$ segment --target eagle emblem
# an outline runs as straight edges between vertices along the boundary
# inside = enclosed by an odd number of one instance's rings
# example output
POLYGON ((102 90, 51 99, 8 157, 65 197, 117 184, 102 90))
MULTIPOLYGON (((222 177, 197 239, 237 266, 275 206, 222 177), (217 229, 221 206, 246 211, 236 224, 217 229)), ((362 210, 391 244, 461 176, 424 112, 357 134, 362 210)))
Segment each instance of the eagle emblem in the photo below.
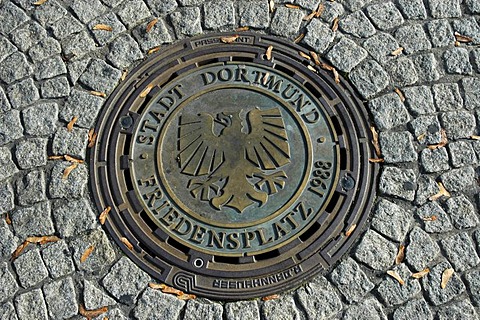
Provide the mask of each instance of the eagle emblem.
POLYGON ((287 177, 286 173, 280 168, 290 163, 290 149, 286 130, 280 110, 276 108, 261 110, 257 107, 245 112, 223 112, 216 114, 203 113, 195 114, 182 114, 179 119, 178 140, 178 152, 177 160, 182 174, 193 176, 189 179, 187 187, 193 197, 202 201, 208 201, 215 209, 219 210, 224 206, 231 207, 240 213, 249 206, 255 203, 262 207, 267 201, 269 196, 284 188, 287 177))

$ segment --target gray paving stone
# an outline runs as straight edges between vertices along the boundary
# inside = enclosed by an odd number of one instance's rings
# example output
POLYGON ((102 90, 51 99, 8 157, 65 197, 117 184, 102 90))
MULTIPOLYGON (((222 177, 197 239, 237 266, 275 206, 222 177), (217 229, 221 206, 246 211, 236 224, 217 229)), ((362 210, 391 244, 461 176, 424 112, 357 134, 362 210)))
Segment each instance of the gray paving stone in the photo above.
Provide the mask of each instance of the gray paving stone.
POLYGON ((75 85, 80 77, 83 73, 89 64, 91 58, 87 58, 82 60, 70 61, 67 65, 68 73, 68 77, 70 81, 73 85, 75 85))
MULTIPOLYGON (((78 18, 81 21, 85 24, 95 18, 104 13, 108 9, 98 0, 73 0, 71 4, 71 8, 78 18)), ((140 11, 143 8, 139 8, 140 11)))
POLYGON ((36 247, 19 256, 13 263, 21 286, 26 289, 36 285, 48 277, 48 272, 44 264, 39 251, 36 247))
POLYGON ((440 148, 432 150, 426 148, 421 151, 420 156, 420 160, 423 170, 429 173, 445 171, 450 169, 449 160, 448 154, 446 148, 440 148))
POLYGON ((399 44, 394 37, 387 33, 380 33, 380 32, 375 35, 369 38, 363 43, 363 47, 367 50, 374 59, 382 65, 395 58, 395 57, 390 54, 395 50, 399 48, 399 44))
POLYGON ((387 318, 384 312, 381 304, 374 298, 368 298, 361 303, 351 306, 347 309, 343 315, 342 320, 386 320, 387 318))
POLYGON ((0 114, 2 114, 7 111, 11 109, 11 105, 7 98, 5 93, 3 89, 0 86, 0 114))
POLYGON ((46 59, 36 63, 35 68, 35 78, 38 80, 49 79, 59 75, 67 73, 67 70, 64 62, 61 57, 58 55, 46 59))
POLYGON ((127 318, 121 310, 117 308, 114 309, 110 309, 105 313, 95 318, 92 319, 97 320, 104 320, 106 316, 107 319, 124 320, 128 320, 132 318, 127 318))
POLYGON ((84 28, 83 24, 78 21, 72 14, 68 14, 63 17, 54 23, 51 27, 52 32, 55 38, 59 39, 63 39, 76 33, 81 32, 84 28))
POLYGON ((61 47, 58 41, 51 37, 46 38, 41 40, 36 44, 31 47, 28 52, 29 57, 34 61, 40 61, 47 58, 61 53, 61 47))
MULTIPOLYGON (((10 258, 12 253, 14 252, 19 244, 19 239, 12 232, 4 220, 2 219, 0 223, 0 258, 10 258)), ((1 295, 2 297, 5 295, 1 295)), ((2 195, 1 192, 0 195, 2 195)), ((0 288, 2 287, 1 285, 0 288)), ((0 300, 2 299, 1 297, 0 300)))
POLYGON ((430 9, 431 13, 434 18, 444 18, 457 17, 461 16, 460 0, 428 0, 427 2, 430 9))
POLYGON ((443 60, 445 64, 446 70, 448 73, 459 74, 472 74, 472 67, 469 60, 469 54, 467 50, 463 48, 456 47, 447 50, 443 55, 443 60))
POLYGON ((465 3, 465 4, 470 12, 473 13, 480 13, 480 3, 475 0, 466 0, 465 3))
POLYGON ((119 70, 109 65, 102 60, 97 59, 93 59, 90 64, 82 75, 80 76, 79 81, 90 88, 96 91, 103 92, 108 94, 113 90, 119 81, 121 77, 122 72, 119 70))
POLYGON ((480 44, 480 27, 474 17, 466 17, 466 18, 455 20, 453 22, 453 29, 457 32, 463 35, 473 38, 473 44, 480 44))
POLYGON ((426 24, 432 43, 434 47, 443 47, 451 45, 455 42, 454 34, 449 22, 445 19, 441 19, 435 20, 430 21, 426 24))
POLYGON ((142 49, 142 50, 146 51, 154 47, 160 46, 160 45, 165 43, 169 43, 173 41, 172 37, 169 32, 163 19, 159 19, 153 28, 147 34, 146 29, 147 23, 143 24, 138 27, 134 29, 132 33, 142 49))
POLYGON ((133 311, 133 316, 139 319, 144 318, 154 320, 171 319, 175 319, 179 318, 180 313, 186 302, 178 299, 172 295, 165 294, 158 290, 147 288, 140 297, 136 306, 133 311))
POLYGON ((425 291, 428 298, 435 306, 443 304, 453 299, 465 291, 465 286, 456 272, 455 272, 443 290, 440 285, 442 273, 452 266, 447 262, 441 262, 432 268, 428 274, 422 279, 422 285, 425 291))
POLYGON ((177 9, 178 5, 176 1, 177 0, 145 0, 146 3, 149 7, 151 11, 154 15, 160 16, 164 16, 171 13, 177 9))
POLYGON ((75 123, 80 127, 89 128, 93 125, 96 118, 98 112, 103 104, 105 100, 103 98, 92 95, 87 92, 78 90, 76 89, 72 89, 70 96, 67 100, 66 103, 59 116, 63 120, 68 122, 75 116, 79 116, 78 121, 75 123), (81 109, 78 107, 81 106, 81 109))
POLYGON ((313 19, 306 28, 307 32, 303 40, 306 44, 313 48, 316 52, 320 53, 324 53, 327 48, 334 38, 334 34, 332 30, 331 30, 329 26, 321 22, 317 19, 313 19))
POLYGON ((466 141, 456 141, 448 144, 448 148, 452 162, 454 167, 461 167, 467 165, 473 165, 477 163, 477 158, 474 150, 471 143, 466 141))
POLYGON ((118 6, 118 11, 117 13, 121 20, 129 29, 139 24, 143 20, 149 17, 150 13, 148 8, 145 3, 141 0, 127 0, 118 6))
POLYGON ((201 3, 205 1, 203 0, 178 0, 181 7, 182 6, 191 6, 198 5, 203 4, 201 3))
POLYGON ((351 12, 356 11, 360 9, 371 2, 373 1, 371 0, 339 0, 339 2, 340 2, 346 6, 351 12))
POLYGON ((404 20, 400 12, 391 1, 387 2, 381 3, 371 5, 366 8, 366 12, 376 27, 381 30, 387 30, 398 27, 404 23, 404 20))
POLYGON ((16 46, 20 50, 26 52, 31 46, 35 44, 42 39, 47 37, 47 33, 45 29, 35 21, 30 20, 25 24, 14 31, 10 34, 12 41, 16 46))
POLYGON ((22 116, 25 127, 25 133, 30 135, 39 136, 46 136, 51 134, 55 132, 56 124, 58 116, 58 105, 55 103, 43 103, 24 109, 22 112, 22 116))
POLYGON ((76 295, 75 288, 73 280, 69 277, 50 283, 48 283, 43 286, 43 290, 48 308, 48 313, 52 319, 67 319, 77 314, 78 312, 78 305, 76 299, 76 295))
POLYGON ((406 282, 402 285, 395 279, 388 275, 384 276, 384 280, 378 285, 377 290, 381 298, 387 306, 393 306, 402 304, 410 300, 421 292, 421 288, 420 284, 417 279, 411 278, 411 273, 405 264, 401 264, 391 268, 406 282))
MULTIPOLYGON (((342 16, 345 12, 343 5, 337 2, 323 2, 324 6, 324 10, 320 17, 324 21, 328 23, 333 23, 334 19, 342 16)), ((308 8, 313 11, 317 9, 319 4, 322 1, 316 0, 296 0, 296 4, 305 4, 301 7, 308 8)))
POLYGON ((475 305, 476 306, 480 305, 480 271, 478 270, 473 270, 465 274, 465 278, 468 289, 470 293, 469 297, 475 305))
POLYGON ((238 4, 238 9, 240 20, 240 26, 248 26, 253 28, 264 29, 269 26, 270 18, 268 3, 264 1, 239 1, 238 4))
POLYGON ((337 69, 345 72, 349 72, 355 67, 363 60, 368 56, 367 51, 361 47, 357 45, 354 41, 350 40, 343 36, 338 43, 328 52, 326 56, 337 69))
POLYGON ((420 175, 420 176, 417 183, 418 184, 418 188, 416 193, 415 202, 416 205, 422 205, 426 203, 430 197, 438 193, 439 191, 438 185, 434 179, 427 175, 420 175))
POLYGON ((437 257, 440 252, 440 249, 436 242, 424 231, 418 227, 414 227, 409 235, 409 243, 406 248, 405 255, 405 260, 414 270, 419 271, 424 269, 437 257))
POLYGON ((14 197, 13 190, 10 183, 7 181, 3 181, 0 185, 0 212, 6 212, 14 208, 14 197))
POLYGON ((443 83, 439 84, 436 84, 432 86, 435 101, 438 111, 449 111, 461 109, 463 106, 463 100, 460 94, 459 88, 456 83, 443 83))
POLYGON ((55 232, 50 215, 51 208, 50 207, 50 203, 47 201, 32 205, 31 207, 18 208, 11 213, 12 224, 16 234, 19 238, 24 239, 29 236, 38 236, 51 235, 55 232))
POLYGON ((18 286, 16 281, 14 277, 8 268, 8 267, 7 263, 2 263, 0 266, 0 302, 2 302, 13 297, 18 290, 18 286))
POLYGON ((217 320, 222 320, 223 308, 221 304, 217 303, 207 303, 199 302, 195 300, 189 300, 186 306, 184 320, 208 319, 217 320))
POLYGON ((103 46, 110 42, 120 34, 126 30, 125 26, 124 26, 113 12, 109 12, 103 16, 95 18, 94 20, 89 23, 89 29, 92 30, 92 33, 95 39, 100 46, 103 46), (102 24, 110 26, 112 29, 112 31, 100 30, 94 30, 94 26, 98 24, 102 24))
POLYGON ((70 155, 77 158, 84 159, 85 157, 88 140, 88 130, 86 129, 74 128, 70 133, 66 127, 60 127, 55 134, 52 145, 52 150, 54 154, 61 155, 70 155))
MULTIPOLYGON (((78 269, 83 271, 92 272, 106 268, 115 260, 115 253, 110 242, 103 230, 97 229, 74 239, 70 244, 74 251, 73 258, 78 269), (91 246, 94 246, 94 250, 82 264, 80 259, 85 250, 91 246)), ((121 285, 123 283, 118 281, 117 285, 121 285)), ((125 278, 125 280, 131 278, 125 278)))
POLYGON ((461 233, 459 234, 455 234, 447 238, 440 240, 440 244, 446 255, 446 256, 455 269, 459 271, 464 271, 472 268, 476 266, 480 263, 480 259, 476 253, 474 245, 467 233, 461 233))
POLYGON ((407 123, 410 119, 408 112, 399 97, 396 93, 390 93, 371 100, 368 105, 368 107, 373 116, 374 121, 376 125, 379 130, 389 130, 393 128, 407 123))
POLYGON ((49 1, 35 8, 33 12, 33 17, 43 26, 51 26, 60 19, 67 14, 67 10, 55 0, 49 1))
POLYGON ((422 0, 399 0, 398 5, 400 9, 404 16, 408 19, 425 19, 427 16, 426 10, 424 4, 422 0))
POLYGON ((27 60, 24 54, 20 52, 16 52, 4 59, 0 66, 0 79, 9 84, 22 78, 30 76, 32 74, 33 70, 30 64, 27 60))
POLYGON ((28 78, 26 79, 15 83, 6 88, 6 92, 9 98, 12 107, 18 109, 33 103, 40 98, 40 96, 37 87, 36 87, 32 78, 28 78))
POLYGON ((480 108, 480 79, 476 78, 464 78, 461 82, 463 89, 465 93, 465 108, 468 110, 473 110, 479 108, 480 108))
POLYGON ((413 142, 413 138, 411 134, 405 130, 400 132, 381 132, 379 135, 379 139, 383 156, 386 163, 390 163, 411 162, 417 160, 417 153, 414 147, 413 142))
POLYGON ((135 303, 140 292, 145 288, 150 277, 130 260, 126 257, 122 257, 110 270, 103 280, 102 283, 105 289, 116 298, 116 299, 125 304, 130 304, 135 303), (118 279, 123 279, 123 281, 119 283, 118 279))
POLYGON ((61 40, 62 49, 64 54, 67 58, 80 58, 89 52, 94 51, 96 47, 95 42, 89 35, 86 30, 81 32, 71 35, 61 40))
POLYGON ((201 15, 199 7, 190 7, 186 8, 183 8, 169 15, 172 22, 177 38, 180 39, 202 33, 201 19, 201 15))
POLYGON ((0 8, 0 33, 7 35, 9 34, 16 28, 24 22, 28 20, 28 17, 25 12, 10 2, 5 2, 0 8))
POLYGON ((28 206, 40 202, 47 200, 45 192, 46 189, 44 171, 31 171, 20 180, 17 180, 16 187, 16 194, 18 203, 23 206, 28 206))
POLYGON ((108 6, 113 8, 115 7, 123 1, 124 0, 101 0, 102 2, 103 3, 108 6))
POLYGON ((457 111, 455 112, 448 112, 440 114, 440 119, 443 127, 446 131, 447 137, 450 139, 468 138, 475 134, 475 117, 471 113, 464 111, 457 111))
POLYGON ((65 76, 60 76, 60 77, 49 79, 43 82, 41 86, 41 94, 42 98, 59 98, 68 96, 70 93, 70 86, 68 80, 65 76))
POLYGON ((290 9, 286 7, 278 7, 275 12, 270 25, 270 32, 273 34, 284 37, 294 38, 298 35, 298 31, 302 22, 302 18, 304 17, 304 13, 299 10, 290 9))
POLYGON ((13 53, 18 50, 6 37, 0 35, 0 62, 4 60, 5 58, 13 53))
POLYGON ((399 57, 399 58, 389 61, 386 65, 385 69, 389 74, 391 78, 391 83, 397 87, 401 87, 414 84, 418 81, 418 77, 413 61, 406 57, 399 57))
POLYGON ((51 277, 55 279, 59 278, 72 273, 75 271, 75 267, 73 263, 70 251, 65 241, 61 239, 61 241, 56 242, 45 245, 42 249, 42 257, 51 277))
POLYGON ((356 37, 362 38, 366 38, 371 36, 375 34, 376 30, 375 28, 368 19, 363 12, 359 10, 342 18, 339 22, 339 27, 342 31, 350 34, 356 37))
POLYGON ((454 303, 447 306, 443 306, 438 310, 437 315, 439 320, 450 320, 448 319, 465 320, 478 319, 478 316, 474 308, 471 303, 467 300, 463 300, 454 303))
POLYGON ((62 238, 76 236, 88 230, 94 229, 97 225, 96 221, 96 217, 86 199, 82 199, 80 200, 57 200, 53 202, 53 207, 52 211, 56 228, 62 238))
POLYGON ((446 202, 446 211, 450 216, 456 228, 461 229, 465 229, 474 227, 479 224, 479 219, 476 213, 475 208, 466 196, 461 195, 457 197, 453 197, 449 198, 446 202))
MULTIPOLYGON (((218 29, 227 26, 231 26, 235 24, 235 7, 234 2, 229 0, 223 1, 216 1, 206 2, 204 5, 204 24, 207 29, 218 29)), ((300 26, 301 19, 300 17, 300 22, 298 23, 300 26)))
POLYGON ((230 302, 224 305, 225 313, 226 317, 231 320, 255 320, 260 319, 260 313, 258 305, 256 301, 249 300, 244 300, 240 301, 230 302))
POLYGON ((415 67, 418 77, 418 82, 430 82, 438 80, 441 76, 438 70, 438 62, 435 57, 434 53, 427 53, 425 54, 421 54, 410 57, 415 67))
POLYGON ((437 202, 428 202, 417 209, 416 213, 419 218, 423 220, 424 226, 424 230, 429 233, 444 233, 452 230, 453 227, 448 216, 442 208, 437 202), (433 216, 437 219, 432 219, 433 216))
POLYGON ((393 202, 384 199, 380 199, 377 204, 374 212, 371 227, 383 235, 397 242, 402 242, 410 227, 412 214, 393 202))
POLYGON ((394 262, 397 251, 397 249, 395 245, 373 230, 368 230, 363 237, 362 240, 355 250, 354 254, 356 259, 374 269, 379 270, 384 270, 391 266, 394 262))
MULTIPOLYGON (((262 318, 267 319, 298 319, 299 317, 298 309, 295 306, 295 302, 293 297, 289 295, 285 295, 279 299, 267 301, 262 305, 261 312, 262 318)), ((297 291, 299 295, 298 300, 302 303, 303 299, 303 295, 304 289, 302 288, 297 291)))
POLYGON ((41 289, 34 289, 34 290, 18 295, 15 299, 15 304, 17 315, 20 320, 29 320, 33 319, 40 320, 48 319, 46 306, 44 298, 41 289))
MULTIPOLYGON (((342 310, 342 304, 340 298, 330 283, 323 277, 317 277, 311 282, 297 291, 296 299, 301 305, 305 311, 309 319, 327 319, 332 317, 342 310)), ((288 310, 289 308, 294 309, 290 305, 293 301, 293 297, 287 296, 279 301, 271 300, 263 305, 262 312, 265 318, 272 319, 282 319, 282 314, 284 319, 298 319, 293 317, 294 313, 288 310)))
POLYGON ((401 46, 403 47, 406 54, 410 54, 415 53, 421 51, 429 50, 432 48, 431 44, 426 35, 421 24, 413 24, 398 28, 395 32, 395 36, 401 46))
POLYGON ((359 302, 363 299, 365 295, 373 289, 375 285, 369 280, 367 276, 356 262, 352 258, 348 258, 340 263, 330 274, 331 280, 347 300, 350 303, 355 302, 359 302))
POLYGON ((420 116, 411 121, 409 125, 413 130, 414 134, 416 138, 419 143, 424 144, 431 145, 440 143, 442 139, 441 127, 436 115, 432 115, 430 116, 420 116))
POLYGON ((362 63, 353 70, 349 75, 350 79, 361 95, 365 98, 370 98, 381 91, 386 88, 389 83, 389 76, 381 66, 376 62, 372 60, 369 60, 362 63))
POLYGON ((91 310, 95 310, 105 306, 115 305, 116 301, 110 297, 101 289, 94 285, 95 284, 91 281, 84 280, 84 286, 83 297, 86 309, 91 310))
POLYGON ((433 315, 426 301, 423 298, 419 300, 412 300, 408 302, 404 305, 396 309, 393 315, 393 320, 433 320, 433 315))
POLYGON ((0 311, 1 319, 4 320, 18 320, 15 310, 12 304, 13 303, 8 302, 7 303, 0 305, 0 311))
POLYGON ((381 193, 387 195, 400 198, 411 201, 413 201, 415 196, 416 182, 416 177, 414 171, 410 169, 403 169, 392 167, 385 167, 381 175, 380 180, 379 188, 381 193))
POLYGON ((126 69, 134 62, 143 58, 143 55, 137 43, 131 36, 127 35, 122 35, 115 39, 110 46, 110 51, 107 57, 108 61, 112 63, 116 67, 120 69, 126 69))
POLYGON ((18 172, 18 170, 13 161, 12 162, 11 154, 9 149, 5 147, 0 147, 0 181, 2 181, 10 177, 18 172))
POLYGON ((66 179, 63 179, 63 174, 65 169, 71 165, 71 163, 64 161, 60 161, 55 163, 55 165, 52 170, 50 182, 49 187, 49 193, 52 198, 62 198, 69 199, 73 198, 75 199, 83 197, 85 192, 85 188, 88 181, 88 172, 86 167, 84 164, 80 164, 73 170, 71 172, 66 179))

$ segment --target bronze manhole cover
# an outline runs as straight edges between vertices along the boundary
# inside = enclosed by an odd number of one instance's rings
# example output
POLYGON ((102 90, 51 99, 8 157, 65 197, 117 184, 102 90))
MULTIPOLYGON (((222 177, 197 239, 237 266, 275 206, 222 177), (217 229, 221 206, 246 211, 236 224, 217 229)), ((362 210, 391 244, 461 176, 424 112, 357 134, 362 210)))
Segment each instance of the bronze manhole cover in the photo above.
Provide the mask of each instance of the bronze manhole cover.
POLYGON ((151 57, 134 70, 109 99, 96 127, 100 137, 91 155, 93 193, 99 210, 111 206, 106 226, 112 236, 131 258, 158 280, 198 295, 220 299, 239 299, 265 295, 294 287, 338 260, 359 234, 368 214, 374 189, 375 168, 367 162, 371 154, 366 117, 351 88, 343 81, 338 86, 329 75, 298 53, 308 50, 272 37, 243 32, 232 44, 221 43, 219 33, 183 41, 151 57), (122 241, 125 237, 134 247, 130 251, 122 241), (344 235, 353 225, 357 226, 351 234, 344 235), (265 53, 271 45, 273 49, 270 57, 265 53))

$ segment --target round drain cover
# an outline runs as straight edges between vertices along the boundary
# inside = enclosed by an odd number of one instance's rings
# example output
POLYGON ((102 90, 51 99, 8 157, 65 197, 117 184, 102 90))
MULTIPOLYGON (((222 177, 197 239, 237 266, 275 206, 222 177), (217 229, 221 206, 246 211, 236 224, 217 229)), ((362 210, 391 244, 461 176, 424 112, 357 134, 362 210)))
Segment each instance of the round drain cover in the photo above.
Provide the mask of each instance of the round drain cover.
POLYGON ((376 170, 367 160, 372 156, 366 115, 347 83, 336 84, 330 74, 316 66, 305 49, 281 39, 244 32, 238 38, 215 34, 186 40, 152 56, 131 72, 109 99, 96 128, 99 138, 91 154, 92 190, 99 210, 112 207, 105 227, 126 253, 145 270, 160 281, 198 295, 225 300, 256 297, 292 288, 334 263, 347 250, 359 233, 368 215, 374 190, 376 170), (125 244, 125 238, 134 246, 129 249, 125 244))

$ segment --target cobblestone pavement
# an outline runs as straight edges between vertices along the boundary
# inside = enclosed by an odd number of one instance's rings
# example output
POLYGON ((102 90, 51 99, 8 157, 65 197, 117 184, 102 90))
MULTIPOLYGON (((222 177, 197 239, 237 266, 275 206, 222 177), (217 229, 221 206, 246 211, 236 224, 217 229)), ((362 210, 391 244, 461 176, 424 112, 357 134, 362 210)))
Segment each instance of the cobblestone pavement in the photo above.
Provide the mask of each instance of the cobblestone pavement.
POLYGON ((477 319, 480 305, 480 243, 478 181, 480 150, 480 16, 480 0, 339 0, 335 1, 297 0, 292 3, 300 7, 286 7, 282 1, 274 0, 275 10, 271 12, 268 1, 138 0, 46 0, 0 0, 0 214, 0 319, 84 319, 79 314, 79 304, 90 310, 108 306, 108 311, 95 319, 349 319, 477 319), (226 303, 195 299, 186 302, 148 287, 150 277, 122 255, 97 222, 99 213, 92 204, 87 185, 89 174, 86 164, 79 164, 64 181, 62 175, 69 162, 47 159, 51 155, 68 155, 85 159, 88 134, 106 97, 90 94, 91 90, 109 94, 121 79, 123 70, 130 69, 147 55, 148 50, 192 35, 216 31, 231 31, 240 26, 292 39, 305 32, 301 44, 315 50, 348 78, 364 99, 373 123, 378 130, 383 159, 376 201, 367 230, 351 251, 334 269, 292 292, 281 294, 279 299, 267 301, 255 300, 226 303), (12 263, 11 254, 28 236, 58 235, 60 242, 31 244, 12 263), (455 271, 445 288, 441 288, 442 275, 451 268, 455 271), (319 18, 303 19, 319 6, 322 2, 324 10, 319 18), (405 261, 395 265, 398 248, 403 244, 405 248, 405 261), (403 286, 386 272, 395 270, 405 281, 403 286), (75 114, 79 116, 71 132, 65 127, 75 114), (431 272, 418 279, 411 275, 426 268, 431 272), (81 262, 84 252, 94 245, 94 250, 85 262, 81 262), (94 30, 97 24, 109 25, 113 30, 94 30), (159 20, 147 34, 146 25, 155 18, 159 20), (440 194, 440 182, 451 195, 440 194))

